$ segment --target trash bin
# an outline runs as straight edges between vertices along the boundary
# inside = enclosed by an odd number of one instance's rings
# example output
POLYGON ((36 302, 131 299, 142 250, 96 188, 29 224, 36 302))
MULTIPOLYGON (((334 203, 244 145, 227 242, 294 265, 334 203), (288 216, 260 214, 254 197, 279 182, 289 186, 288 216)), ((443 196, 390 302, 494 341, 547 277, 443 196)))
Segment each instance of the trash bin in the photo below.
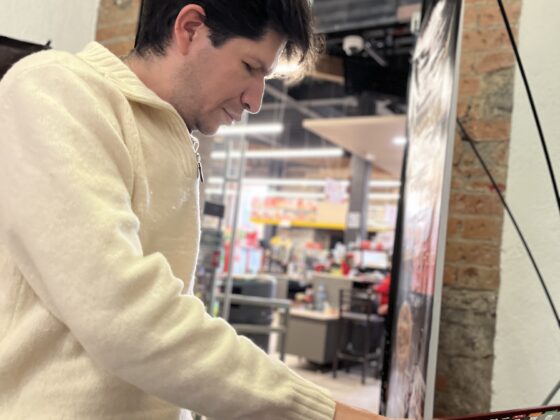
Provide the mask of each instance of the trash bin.
MULTIPOLYGON (((235 276, 233 279, 232 293, 240 295, 269 298, 274 298, 276 295, 276 278, 271 276, 262 275, 256 276, 235 276)), ((273 319, 273 309, 245 304, 231 304, 230 312, 228 321, 232 324, 250 324, 271 326, 273 319)), ((243 334, 266 352, 269 352, 269 334, 243 334)))

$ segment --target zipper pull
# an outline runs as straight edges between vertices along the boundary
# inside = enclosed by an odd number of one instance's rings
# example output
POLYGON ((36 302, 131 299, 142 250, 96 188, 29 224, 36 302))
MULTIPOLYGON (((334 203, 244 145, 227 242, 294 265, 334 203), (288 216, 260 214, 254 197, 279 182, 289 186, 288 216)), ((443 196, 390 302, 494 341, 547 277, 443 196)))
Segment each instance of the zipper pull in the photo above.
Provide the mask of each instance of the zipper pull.
POLYGON ((204 177, 203 172, 200 155, 197 153, 196 152, 197 162, 198 172, 198 176, 200 180, 201 183, 204 183, 204 177))
POLYGON ((200 154, 198 152, 199 146, 199 142, 195 137, 191 136, 190 135, 190 139, 192 143, 193 149, 194 153, 195 152, 197 164, 198 172, 198 177, 201 183, 204 183, 204 178, 201 160, 200 154))

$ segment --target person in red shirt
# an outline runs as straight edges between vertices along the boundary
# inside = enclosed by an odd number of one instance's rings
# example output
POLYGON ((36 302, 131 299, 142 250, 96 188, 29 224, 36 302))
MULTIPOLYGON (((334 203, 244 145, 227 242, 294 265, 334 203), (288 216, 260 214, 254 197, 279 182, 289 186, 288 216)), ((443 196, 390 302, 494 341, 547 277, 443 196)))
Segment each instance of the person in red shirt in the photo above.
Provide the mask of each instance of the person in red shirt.
POLYGON ((374 291, 378 294, 379 302, 378 310, 378 314, 383 316, 387 315, 388 311, 389 302, 389 298, 391 279, 391 275, 389 272, 382 282, 378 284, 373 287, 374 291))

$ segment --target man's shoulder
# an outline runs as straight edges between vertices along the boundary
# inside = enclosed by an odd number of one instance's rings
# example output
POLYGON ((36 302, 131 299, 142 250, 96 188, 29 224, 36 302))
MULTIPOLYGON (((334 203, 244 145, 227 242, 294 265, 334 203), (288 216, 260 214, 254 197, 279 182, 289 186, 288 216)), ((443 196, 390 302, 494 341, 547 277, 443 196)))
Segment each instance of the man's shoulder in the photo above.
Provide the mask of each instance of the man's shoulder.
POLYGON ((68 52, 55 50, 49 50, 32 54, 16 62, 3 78, 1 85, 6 85, 11 83, 30 82, 47 83, 55 81, 57 84, 65 82, 69 84, 77 82, 85 82, 88 84, 96 83, 105 84, 106 82, 102 76, 77 55, 68 52))
POLYGON ((26 57, 19 61, 8 71, 0 82, 0 102, 9 98, 15 99, 30 96, 34 97, 36 106, 48 106, 53 100, 65 107, 76 107, 77 98, 86 98, 91 104, 94 100, 98 109, 104 108, 107 112, 114 110, 115 105, 124 102, 124 96, 115 84, 81 57, 72 53, 61 51, 50 50, 36 53, 26 57))
POLYGON ((79 58, 75 55, 64 51, 48 50, 32 54, 16 62, 5 75, 5 80, 23 77, 34 74, 39 74, 52 70, 76 67, 78 64, 79 58))

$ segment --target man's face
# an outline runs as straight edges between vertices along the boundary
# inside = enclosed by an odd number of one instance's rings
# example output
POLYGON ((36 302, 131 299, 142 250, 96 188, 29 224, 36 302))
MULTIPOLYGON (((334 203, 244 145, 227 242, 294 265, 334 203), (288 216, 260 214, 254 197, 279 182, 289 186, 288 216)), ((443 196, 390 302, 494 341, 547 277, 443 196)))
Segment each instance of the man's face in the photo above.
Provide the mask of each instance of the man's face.
POLYGON ((241 115, 244 110, 254 113, 260 111, 264 90, 265 78, 274 68, 285 46, 285 39, 273 31, 268 31, 260 41, 254 41, 244 38, 233 38, 218 48, 213 47, 208 36, 208 28, 204 26, 196 32, 188 52, 180 61, 173 76, 173 91, 169 101, 177 110, 191 131, 197 130, 206 135, 214 134, 221 125, 228 125, 241 119, 241 115))

